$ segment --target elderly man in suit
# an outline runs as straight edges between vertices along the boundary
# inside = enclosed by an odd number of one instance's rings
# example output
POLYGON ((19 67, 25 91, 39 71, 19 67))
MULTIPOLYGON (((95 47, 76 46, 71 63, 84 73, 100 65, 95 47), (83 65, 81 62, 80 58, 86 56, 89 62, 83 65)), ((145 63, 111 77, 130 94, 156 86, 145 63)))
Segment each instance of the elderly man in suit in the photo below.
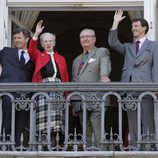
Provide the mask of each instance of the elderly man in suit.
MULTIPOLYGON (((131 30, 133 34, 134 39, 134 43, 125 43, 123 44, 119 41, 118 36, 118 26, 119 24, 125 17, 122 10, 119 10, 115 12, 113 24, 108 38, 110 47, 118 51, 121 55, 125 56, 123 69, 122 70, 122 77, 121 81, 124 82, 135 82, 142 83, 157 82, 158 80, 158 72, 157 74, 158 66, 158 60, 157 62, 158 57, 157 46, 156 42, 148 40, 146 36, 146 32, 147 33, 149 28, 148 23, 145 19, 141 18, 133 20, 131 30)), ((141 108, 141 119, 143 128, 143 132, 146 133, 148 128, 149 128, 150 135, 155 133, 154 114, 154 106, 153 99, 149 96, 145 96, 142 101, 141 108)), ((136 148, 137 144, 137 115, 136 110, 133 110, 129 109, 127 111, 129 127, 129 130, 131 138, 131 143, 134 148, 136 148)), ((136 94, 137 97, 140 94, 136 94)))
MULTIPOLYGON (((31 82, 33 73, 34 71, 34 65, 30 59, 27 49, 27 45, 29 40, 30 34, 26 29, 22 28, 17 28, 17 29, 13 31, 13 41, 15 48, 5 47, 1 50, 0 51, 0 63, 2 67, 2 70, 0 78, 0 82, 4 83, 7 82, 31 82)), ((7 96, 3 96, 2 99, 2 110, 3 114, 2 119, 2 130, 5 131, 6 136, 11 134, 11 120, 12 104, 11 99, 7 96)), ((15 136, 16 146, 20 146, 20 140, 21 134, 24 130, 26 122, 28 118, 28 111, 22 110, 18 111, 17 109, 15 116, 16 118, 15 136)), ((18 93, 13 93, 14 97, 17 97, 18 93)), ((9 140, 8 136, 6 139, 9 140)))
MULTIPOLYGON (((73 61, 72 72, 72 81, 75 82, 110 82, 109 75, 111 71, 111 66, 110 55, 108 49, 104 48, 98 48, 95 46, 96 38, 94 30, 90 29, 85 29, 81 31, 80 36, 80 42, 83 49, 83 52, 73 61)), ((97 106, 96 108, 92 106, 87 106, 87 117, 86 126, 87 124, 86 132, 87 142, 87 146, 91 146, 91 136, 92 132, 94 132, 95 142, 96 147, 100 146, 99 141, 100 143, 101 125, 101 110, 97 111, 97 106)), ((74 111, 79 113, 80 120, 82 125, 83 122, 82 117, 83 119, 83 114, 81 106, 81 103, 77 102, 79 103, 74 103, 74 111)), ((87 98, 89 93, 88 94, 83 93, 87 98)))

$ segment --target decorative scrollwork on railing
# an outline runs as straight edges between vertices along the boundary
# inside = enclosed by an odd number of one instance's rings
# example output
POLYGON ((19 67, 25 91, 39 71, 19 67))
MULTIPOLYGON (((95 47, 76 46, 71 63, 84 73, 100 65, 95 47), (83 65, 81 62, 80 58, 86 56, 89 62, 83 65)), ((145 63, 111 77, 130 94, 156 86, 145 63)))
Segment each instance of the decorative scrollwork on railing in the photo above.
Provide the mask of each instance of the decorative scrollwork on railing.
POLYGON ((22 133, 20 140, 20 146, 17 146, 16 149, 18 151, 27 151, 27 147, 25 147, 23 146, 24 140, 24 135, 22 133))
POLYGON ((2 151, 6 151, 11 150, 11 144, 12 146, 11 139, 12 138, 11 135, 7 134, 5 134, 5 130, 3 128, 3 132, 0 136, 1 140, 0 145, 0 150, 2 151), (7 144, 7 145, 6 146, 6 144, 7 144))
POLYGON ((131 92, 124 92, 124 96, 123 94, 121 102, 122 104, 122 109, 126 111, 131 109, 132 110, 136 110, 137 109, 137 105, 138 101, 136 97, 132 95, 134 94, 131 92))
POLYGON ((101 109, 101 103, 102 105, 101 97, 104 95, 100 92, 90 92, 86 94, 87 102, 86 100, 87 108, 88 110, 92 110, 97 111, 101 109))
POLYGON ((30 108, 31 101, 30 100, 30 96, 31 96, 29 92, 16 92, 15 95, 15 100, 12 100, 12 101, 15 105, 16 110, 21 111, 19 110, 23 110, 28 111, 30 108))
POLYGON ((143 135, 142 133, 140 143, 138 140, 138 143, 143 144, 142 147, 144 151, 154 151, 156 148, 155 143, 156 145, 156 135, 154 133, 150 133, 150 129, 147 127, 146 133, 143 129, 143 135))
MULTIPOLYGON (((124 150, 127 151, 136 151, 137 149, 137 147, 132 145, 132 142, 131 137, 129 132, 128 135, 128 145, 126 146, 124 146, 124 150)), ((138 146, 138 148, 139 148, 139 147, 138 146)))
POLYGON ((37 143, 37 151, 40 151, 45 150, 46 146, 47 148, 48 143, 47 140, 48 142, 47 135, 46 133, 41 133, 41 132, 40 130, 38 134, 36 134, 37 140, 36 145, 37 143))
POLYGON ((65 108, 65 98, 64 93, 59 91, 60 92, 50 92, 49 94, 50 98, 48 99, 47 100, 48 103, 51 103, 51 110, 64 110, 65 108))
POLYGON ((96 147, 95 144, 95 140, 94 133, 92 133, 91 142, 91 146, 88 146, 87 149, 89 151, 99 151, 99 147, 96 147))
MULTIPOLYGON (((99 151, 134 151, 143 150, 149 151, 158 150, 158 135, 156 138, 155 134, 141 128, 141 103, 146 95, 153 97, 155 106, 158 102, 156 93, 157 94, 158 85, 153 83, 142 83, 138 84, 130 83, 102 83, 97 84, 81 83, 63 83, 55 85, 51 83, 48 85, 44 83, 27 84, 21 83, 10 85, 12 86, 9 90, 7 83, 2 83, 0 90, 0 95, 2 103, 5 96, 8 96, 12 102, 12 107, 11 120, 11 131, 8 136, 3 128, 0 137, 0 150, 6 152, 0 152, 1 157, 4 153, 8 156, 8 151, 16 151, 17 155, 22 154, 27 156, 31 153, 32 155, 45 154, 48 156, 54 156, 57 154, 51 151, 96 151, 100 154, 106 154, 99 151), (77 128, 80 122, 73 121, 68 117, 73 113, 73 108, 71 105, 69 111, 69 106, 73 102, 83 105, 84 116, 88 115, 86 108, 89 110, 100 110, 101 114, 101 123, 102 127, 100 132, 101 136, 100 144, 97 147, 94 137, 94 133, 92 134, 91 141, 87 143, 86 126, 86 118, 83 117, 83 125, 82 132, 78 133, 81 129, 80 127, 79 131, 74 130, 71 134, 71 130, 70 123, 77 128), (30 114, 30 124, 28 127, 29 131, 27 137, 29 137, 28 143, 23 133, 20 140, 20 146, 16 148, 16 114, 16 110, 27 110, 30 114), (124 120, 127 121, 122 110, 129 110, 127 109, 136 110, 138 128, 136 136, 137 140, 136 145, 132 147, 133 141, 130 136, 126 136, 127 127, 124 127, 124 120), (65 121, 64 136, 61 136, 61 133, 56 135, 55 142, 53 142, 54 138, 51 133, 51 110, 63 110, 65 121), (38 133, 36 118, 37 118, 36 108, 39 102, 38 97, 43 95, 45 106, 48 110, 47 120, 48 122, 46 130, 38 133), (109 113, 109 115, 104 115, 107 101, 108 103, 110 97, 111 103, 111 108, 108 112, 113 108, 117 108, 117 114, 113 113, 109 113), (27 143, 29 152, 21 153, 27 149, 24 149, 25 143, 27 143), (115 124, 111 124, 111 119, 116 118, 117 125, 115 124), (65 95, 68 90, 70 90, 69 95, 65 95), (38 151, 50 151, 48 152, 40 152, 38 151)), ((73 152, 79 157, 80 152, 73 152)), ((79 113, 75 113, 75 117, 79 113)))
POLYGON ((75 127, 74 132, 75 133, 70 133, 68 136, 68 144, 73 147, 71 148, 75 151, 81 150, 79 149, 81 144, 84 144, 85 139, 84 141, 83 139, 83 135, 79 133, 80 134, 77 134, 76 129, 75 127))
POLYGON ((61 151, 65 148, 60 145, 60 140, 59 133, 57 131, 56 140, 56 145, 53 147, 51 147, 51 150, 56 151, 61 151))
POLYGON ((105 133, 104 136, 104 140, 100 143, 104 145, 103 149, 104 151, 106 147, 106 151, 107 150, 111 151, 118 150, 120 142, 121 144, 122 142, 120 139, 119 134, 115 133, 113 133, 112 127, 110 130, 110 133, 105 133))

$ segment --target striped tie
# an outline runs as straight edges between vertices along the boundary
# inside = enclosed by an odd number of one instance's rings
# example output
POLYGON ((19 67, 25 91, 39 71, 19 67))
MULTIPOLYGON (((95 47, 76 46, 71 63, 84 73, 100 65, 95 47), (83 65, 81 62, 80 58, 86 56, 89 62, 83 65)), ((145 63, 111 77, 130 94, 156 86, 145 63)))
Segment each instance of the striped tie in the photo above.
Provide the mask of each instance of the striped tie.
POLYGON ((83 53, 82 60, 79 68, 79 72, 80 72, 84 65, 86 61, 88 56, 88 52, 84 52, 86 53, 83 53))

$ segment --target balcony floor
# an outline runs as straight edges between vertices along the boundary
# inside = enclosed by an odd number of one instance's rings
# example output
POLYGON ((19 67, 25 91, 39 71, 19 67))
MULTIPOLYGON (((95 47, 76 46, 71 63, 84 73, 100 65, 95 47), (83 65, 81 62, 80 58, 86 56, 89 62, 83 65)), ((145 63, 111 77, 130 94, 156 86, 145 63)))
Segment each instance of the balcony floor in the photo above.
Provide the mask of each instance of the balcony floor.
POLYGON ((72 151, 74 152, 41 152, 43 151, 37 152, 9 152, 4 151, 6 152, 0 152, 0 158, 7 158, 5 157, 14 158, 48 158, 48 157, 55 158, 59 158, 57 157, 64 158, 74 158, 72 157, 79 158, 104 158, 102 157, 113 158, 111 157, 116 158, 143 158, 141 157, 150 158, 157 158, 158 156, 158 151, 151 152, 149 151, 131 151, 127 152, 121 151, 122 152, 114 151, 107 151, 109 152, 104 151, 100 151, 96 152, 96 151, 78 152, 72 151))

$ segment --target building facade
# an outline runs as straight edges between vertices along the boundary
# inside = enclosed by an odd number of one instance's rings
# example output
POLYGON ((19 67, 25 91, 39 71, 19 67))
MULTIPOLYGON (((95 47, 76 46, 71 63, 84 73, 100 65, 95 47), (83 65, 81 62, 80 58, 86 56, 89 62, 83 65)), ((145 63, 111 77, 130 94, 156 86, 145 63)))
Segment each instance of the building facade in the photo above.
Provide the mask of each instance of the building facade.
POLYGON ((137 17, 142 16, 149 21, 150 29, 148 35, 151 40, 157 40, 157 15, 158 17, 157 10, 157 0, 112 0, 114 1, 108 0, 85 0, 87 1, 81 0, 59 0, 61 1, 53 0, 45 0, 47 1, 39 0, 34 0, 36 1, 28 0, 1 0, 0 3, 0 16, 1 14, 0 23, 0 40, 1 38, 0 48, 3 48, 5 46, 10 46, 11 44, 11 40, 12 22, 19 26, 22 26, 27 28, 31 31, 32 28, 38 16, 40 11, 47 11, 51 12, 56 11, 73 11, 71 12, 80 11, 113 11, 117 9, 122 9, 127 11, 130 17, 137 17))

